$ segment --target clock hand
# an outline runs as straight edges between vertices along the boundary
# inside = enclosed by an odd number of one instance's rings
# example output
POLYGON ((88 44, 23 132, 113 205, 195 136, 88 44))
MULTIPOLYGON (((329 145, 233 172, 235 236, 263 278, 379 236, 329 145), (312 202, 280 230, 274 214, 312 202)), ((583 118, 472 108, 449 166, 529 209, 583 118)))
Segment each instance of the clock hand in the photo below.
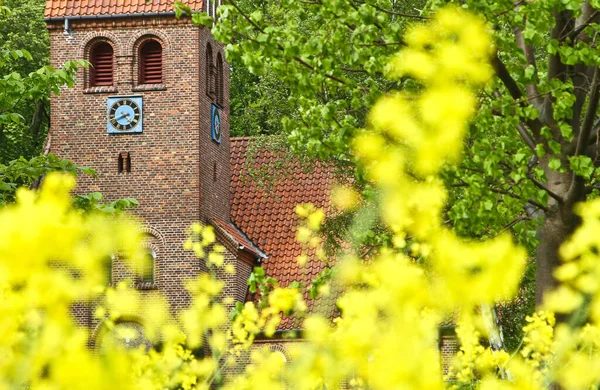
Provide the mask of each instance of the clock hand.
POLYGON ((125 117, 129 123, 130 122, 132 121, 129 118, 129 114, 125 112, 123 113, 119 116, 114 120, 118 120, 125 117))

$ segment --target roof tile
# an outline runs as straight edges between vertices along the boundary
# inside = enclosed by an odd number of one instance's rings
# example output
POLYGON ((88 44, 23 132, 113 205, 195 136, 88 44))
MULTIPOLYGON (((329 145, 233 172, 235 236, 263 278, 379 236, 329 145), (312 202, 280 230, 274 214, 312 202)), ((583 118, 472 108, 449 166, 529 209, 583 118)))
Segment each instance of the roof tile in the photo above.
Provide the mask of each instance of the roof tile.
MULTIPOLYGON (((173 12, 173 7, 176 0, 152 0, 150 3, 145 0, 46 0, 45 17, 62 17, 85 16, 117 15, 120 14, 136 14, 150 12, 173 12)), ((182 2, 188 5, 193 9, 203 10, 204 0, 182 0, 182 2)))

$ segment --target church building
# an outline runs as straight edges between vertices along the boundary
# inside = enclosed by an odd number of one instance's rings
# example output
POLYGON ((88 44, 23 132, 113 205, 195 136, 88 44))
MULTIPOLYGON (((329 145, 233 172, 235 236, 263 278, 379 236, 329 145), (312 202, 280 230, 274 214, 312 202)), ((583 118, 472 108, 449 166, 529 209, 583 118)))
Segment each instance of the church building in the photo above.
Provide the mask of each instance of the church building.
MULTIPOLYGON (((76 190, 80 193, 101 192, 108 201, 129 197, 137 199, 140 204, 135 212, 144 222, 144 230, 148 238, 148 265, 139 276, 131 275, 116 258, 111 264, 110 277, 113 284, 126 277, 136 278, 135 287, 147 294, 158 292, 166 296, 174 313, 188 305, 190 299, 183 282, 207 270, 204 260, 183 249, 187 229, 195 222, 200 221, 215 228, 218 241, 227 249, 225 262, 236 265, 236 275, 222 275, 225 282, 225 295, 243 303, 248 297, 248 279, 253 268, 259 266, 285 286, 295 280, 307 282, 324 268, 321 262, 311 261, 302 270, 295 260, 302 250, 295 237, 297 219, 294 210, 297 204, 310 202, 325 208, 333 177, 331 172, 321 168, 309 173, 298 169, 289 177, 280 179, 268 189, 260 187, 243 175, 250 138, 230 138, 229 80, 230 66, 225 62, 223 45, 215 41, 209 29, 193 25, 189 18, 176 19, 173 10, 174 0, 67 1, 47 0, 45 18, 50 34, 52 67, 60 67, 66 60, 85 59, 92 65, 80 74, 74 86, 51 98, 50 151, 79 165, 93 167, 99 178, 81 177, 76 190)), ((88 304, 74 308, 78 322, 91 329, 91 347, 98 347, 97 333, 100 326, 88 304)), ((216 4, 209 0, 190 0, 185 2, 189 7, 215 15, 216 4)), ((287 319, 281 324, 278 335, 299 328, 298 322, 287 319)), ((254 163, 263 164, 273 156, 266 152, 258 155, 254 163)), ((129 322, 143 322, 143 318, 123 318, 129 322)), ((272 347, 284 351, 285 347, 274 342, 272 347)))

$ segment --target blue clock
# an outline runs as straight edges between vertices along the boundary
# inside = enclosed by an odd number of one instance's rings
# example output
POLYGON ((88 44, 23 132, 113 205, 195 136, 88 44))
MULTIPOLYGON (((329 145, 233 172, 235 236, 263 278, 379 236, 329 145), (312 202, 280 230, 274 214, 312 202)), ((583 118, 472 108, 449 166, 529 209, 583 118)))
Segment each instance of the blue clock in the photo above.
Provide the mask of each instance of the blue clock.
POLYGON ((214 141, 220 144, 222 140, 222 134, 220 114, 220 109, 216 105, 212 104, 211 115, 211 136, 214 141))
POLYGON ((124 97, 109 97, 107 100, 107 130, 109 134, 126 133, 141 133, 143 130, 143 102, 141 96, 128 96, 124 97))

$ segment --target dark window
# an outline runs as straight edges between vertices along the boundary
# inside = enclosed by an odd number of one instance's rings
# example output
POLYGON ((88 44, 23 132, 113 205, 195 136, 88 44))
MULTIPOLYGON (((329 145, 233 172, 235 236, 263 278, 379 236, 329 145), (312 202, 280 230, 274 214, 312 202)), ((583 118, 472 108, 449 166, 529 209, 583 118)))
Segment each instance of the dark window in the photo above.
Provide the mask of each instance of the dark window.
POLYGON ((124 161, 123 154, 121 153, 119 153, 118 158, 118 173, 123 173, 124 167, 124 161))
POLYGON ((127 173, 131 173, 131 157, 129 152, 126 154, 125 169, 127 173))
POLYGON ((149 40, 142 44, 140 51, 140 70, 139 68, 140 73, 139 82, 142 84, 158 84, 162 83, 162 48, 159 42, 154 40, 149 40))
POLYGON ((146 283, 154 283, 154 274, 155 254, 153 250, 148 250, 143 260, 141 276, 141 282, 146 283))
POLYGON ((223 66, 223 62, 222 58, 221 53, 217 53, 216 72, 216 93, 217 103, 222 107, 224 103, 224 83, 223 66))
POLYGON ((112 279, 113 275, 112 272, 112 268, 114 260, 114 255, 110 255, 112 256, 107 256, 107 258, 105 260, 106 272, 107 278, 107 282, 110 286, 112 283, 112 279))
POLYGON ((118 173, 120 174, 127 173, 131 173, 131 157, 129 152, 123 152, 118 154, 118 173))
POLYGON ((216 71, 213 59, 212 47, 208 43, 206 51, 206 87, 207 95, 214 98, 215 96, 215 75, 216 71))
POLYGON ((90 86, 113 86, 113 48, 108 42, 99 42, 92 47, 90 54, 90 61, 91 65, 90 76, 90 86))

